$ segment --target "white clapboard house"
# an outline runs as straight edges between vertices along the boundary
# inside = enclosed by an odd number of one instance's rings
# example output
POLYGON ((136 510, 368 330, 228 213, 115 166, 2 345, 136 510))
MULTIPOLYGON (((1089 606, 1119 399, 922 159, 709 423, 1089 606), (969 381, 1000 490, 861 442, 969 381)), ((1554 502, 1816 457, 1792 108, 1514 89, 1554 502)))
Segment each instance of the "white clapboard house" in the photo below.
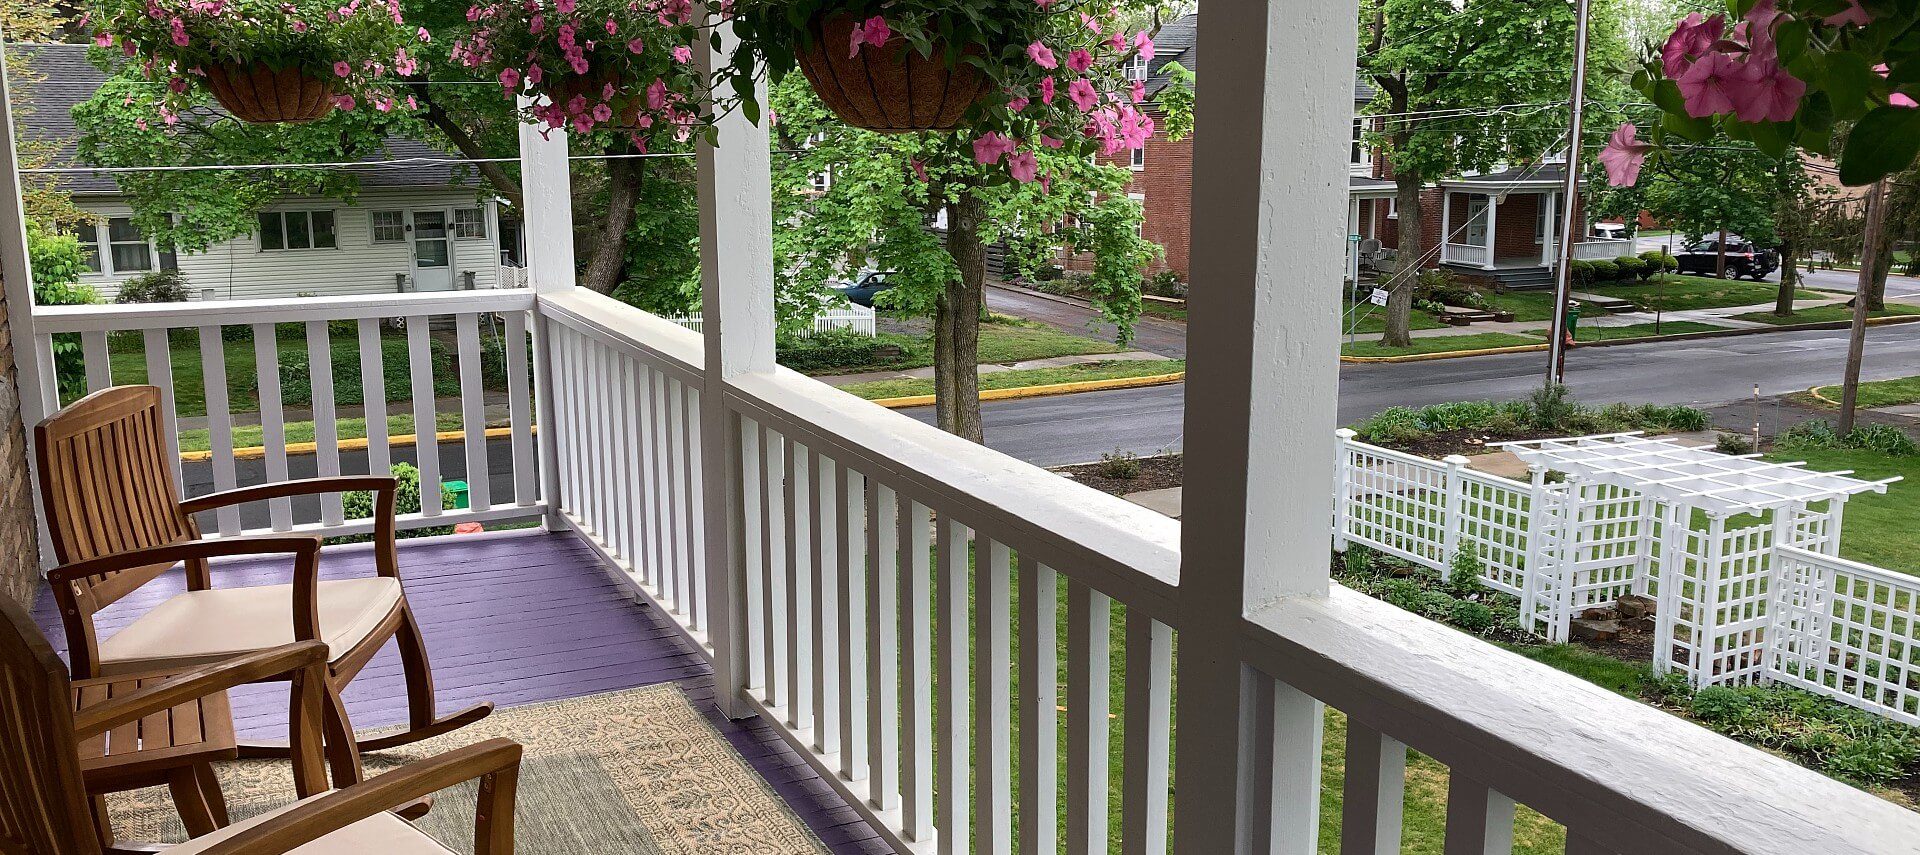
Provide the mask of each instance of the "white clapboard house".
MULTIPOLYGON (((520 282, 521 245, 517 221, 503 218, 499 203, 478 183, 441 163, 363 171, 357 200, 288 197, 260 212, 255 232, 218 243, 204 252, 173 254, 137 232, 129 218, 131 209, 111 175, 79 173, 61 176, 60 183, 82 210, 98 215, 98 222, 78 231, 93 271, 82 279, 111 300, 126 279, 156 269, 179 269, 185 273, 193 299, 241 299, 510 287, 520 282)), ((20 87, 13 104, 17 130, 23 140, 55 148, 54 167, 87 166, 78 162, 73 107, 90 99, 106 77, 86 60, 87 46, 59 44, 9 45, 7 61, 39 78, 20 87)), ((415 140, 389 139, 385 151, 367 159, 442 158, 448 156, 415 140)))

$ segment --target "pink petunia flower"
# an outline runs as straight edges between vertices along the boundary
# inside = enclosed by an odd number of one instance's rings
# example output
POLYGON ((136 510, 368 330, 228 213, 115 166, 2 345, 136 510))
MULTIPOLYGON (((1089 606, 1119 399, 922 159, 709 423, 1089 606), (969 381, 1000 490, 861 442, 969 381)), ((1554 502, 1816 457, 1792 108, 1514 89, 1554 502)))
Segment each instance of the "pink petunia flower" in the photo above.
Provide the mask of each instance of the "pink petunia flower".
POLYGON ((1067 67, 1076 73, 1084 74, 1092 65, 1092 56, 1086 49, 1076 49, 1069 53, 1066 63, 1067 67))
POLYGON ((1055 98, 1056 88, 1056 83, 1054 78, 1050 76, 1042 78, 1039 84, 1040 101, 1044 104, 1051 104, 1055 98))
POLYGON ((1685 100, 1685 107, 1689 115, 1700 118, 1731 113, 1736 109, 1729 90, 1740 87, 1738 78, 1742 71, 1739 63, 1723 53, 1711 52, 1700 57, 1676 81, 1685 100))
POLYGON ((1009 174, 1017 181, 1023 183, 1032 182, 1036 176, 1038 164, 1034 152, 1023 150, 1013 154, 1007 158, 1007 166, 1009 174))
POLYGON ((852 27, 849 40, 849 58, 857 56, 863 44, 875 47, 883 47, 891 35, 891 30, 884 17, 876 15, 852 27))
POLYGON ((1143 102, 1145 95, 1145 82, 1141 80, 1132 80, 1129 85, 1129 98, 1132 103, 1137 104, 1143 102))
POLYGON ((609 101, 615 96, 616 88, 611 81, 603 85, 601 96, 603 101, 609 101))
POLYGON ((648 109, 659 110, 666 106, 666 85, 663 79, 657 78, 647 87, 646 98, 648 109))
POLYGON ((534 85, 538 85, 541 81, 544 75, 544 71, 542 67, 538 65, 530 65, 525 72, 525 78, 527 82, 534 85))
POLYGON ((304 21, 295 20, 290 25, 290 29, 296 33, 303 33, 307 32, 309 25, 304 21))
POLYGON ((597 122, 603 123, 608 121, 612 116, 612 109, 607 103, 601 103, 594 106, 592 110, 592 117, 597 122))
POLYGON ((1138 32, 1133 41, 1137 55, 1144 61, 1151 62, 1155 55, 1155 45, 1149 33, 1145 31, 1138 32))
POLYGON ((94 43, 101 48, 112 46, 114 38, 112 34, 105 32, 99 32, 94 37, 94 43))
POLYGON ((1730 90, 1734 102, 1736 118, 1744 122, 1782 122, 1791 120, 1796 115, 1807 88, 1804 82, 1795 77, 1774 59, 1756 55, 1740 66, 1740 72, 1730 90))
POLYGON ((1051 7, 1058 0, 1035 0, 1037 6, 1043 10, 1049 10, 1051 7))
POLYGON ((1078 109, 1082 112, 1091 112, 1098 101, 1098 94, 1091 82, 1082 78, 1071 82, 1068 87, 1068 95, 1078 109))
POLYGON ((693 58, 691 48, 685 45, 680 45, 673 48, 672 55, 675 61, 682 64, 686 64, 691 62, 693 58))
POLYGON ((344 95, 338 95, 333 98, 333 102, 336 107, 342 110, 353 111, 358 104, 352 96, 344 95))
POLYGON ((333 65, 333 70, 337 77, 343 78, 348 77, 351 73, 351 67, 346 61, 336 61, 333 65))
MULTIPOLYGON (((1890 106, 1910 109, 1920 107, 1920 103, 1912 97, 1894 90, 1889 95, 1888 100, 1890 106)), ((1874 67, 1874 71, 1884 78, 1888 77, 1890 73, 1889 65, 1883 63, 1874 67)))
POLYGON ((573 13, 577 7, 577 0, 556 0, 555 5, 556 11, 564 15, 573 13))
POLYGON ((143 131, 148 129, 148 122, 144 118, 136 120, 135 125, 136 128, 143 131))
POLYGON ((1041 41, 1037 40, 1028 46, 1026 52, 1030 59, 1038 66, 1044 69, 1055 69, 1058 63, 1053 51, 1041 41))
POLYGON ((1097 34, 1102 32, 1102 27, 1098 18, 1085 12, 1081 12, 1080 17, 1082 24, 1091 31, 1097 34))
POLYGON ((639 54, 643 52, 644 48, 644 41, 639 38, 635 38, 628 41, 627 48, 631 54, 639 54))
POLYGON ((606 20, 604 27, 606 32, 610 37, 617 33, 618 27, 617 22, 611 17, 606 20))
POLYGON ((1610 185, 1617 187, 1635 186, 1648 154, 1654 146, 1638 139, 1637 127, 1631 122, 1620 125, 1597 157, 1607 171, 1610 185))
POLYGON ((421 27, 417 29, 416 36, 421 43, 430 43, 432 40, 432 35, 426 28, 421 27))
POLYGON ((973 146, 976 162, 983 164, 993 164, 998 162, 1006 155, 1012 152, 1016 145, 1014 141, 996 132, 989 131, 974 141, 973 146))
POLYGON ((1662 50, 1663 70, 1668 78, 1677 80, 1686 73, 1693 60, 1712 51, 1724 31, 1726 18, 1722 15, 1716 15, 1711 18, 1704 18, 1698 13, 1692 13, 1683 20, 1666 42, 1662 50))
POLYGON ((1117 52, 1121 51, 1125 48, 1126 42, 1124 31, 1117 27, 1109 36, 1106 43, 1110 50, 1117 52))
POLYGON ((1023 110, 1029 105, 1030 101, 1027 97, 1021 96, 1013 98, 1009 101, 1008 106, 1009 111, 1017 113, 1023 110))
POLYGON ((1039 137, 1040 143, 1045 147, 1057 149, 1061 148, 1064 144, 1063 140, 1058 139, 1045 135, 1039 137))
POLYGON ((170 20, 171 34, 171 41, 177 46, 187 46, 189 43, 189 38, 184 27, 184 23, 181 19, 176 17, 170 20))

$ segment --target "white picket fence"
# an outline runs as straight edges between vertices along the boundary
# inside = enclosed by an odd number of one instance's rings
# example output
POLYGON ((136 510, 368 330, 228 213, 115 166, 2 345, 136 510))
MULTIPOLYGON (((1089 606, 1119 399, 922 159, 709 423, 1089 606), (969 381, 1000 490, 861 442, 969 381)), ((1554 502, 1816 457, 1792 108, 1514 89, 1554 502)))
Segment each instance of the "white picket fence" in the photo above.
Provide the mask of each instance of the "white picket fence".
POLYGON ((1568 640, 1571 620, 1589 608, 1610 605, 1627 594, 1656 596, 1659 611, 1654 634, 1655 668, 1685 674, 1694 686, 1784 682, 1899 721, 1920 726, 1920 578, 1838 558, 1838 515, 1804 508, 1777 512, 1793 526, 1776 537, 1773 519, 1733 526, 1722 517, 1697 528, 1687 509, 1603 483, 1549 482, 1542 470, 1523 482, 1477 472, 1459 455, 1437 461, 1360 442, 1351 430, 1340 430, 1334 529, 1337 550, 1356 544, 1444 573, 1462 548, 1478 550, 1484 584, 1518 598, 1527 630, 1553 641, 1568 640))
MULTIPOLYGON (((870 337, 877 336, 876 313, 874 309, 854 304, 824 310, 814 318, 812 332, 817 333, 835 330, 848 330, 856 334, 870 337)), ((703 319, 699 316, 671 316, 666 319, 695 332, 704 332, 703 319)))

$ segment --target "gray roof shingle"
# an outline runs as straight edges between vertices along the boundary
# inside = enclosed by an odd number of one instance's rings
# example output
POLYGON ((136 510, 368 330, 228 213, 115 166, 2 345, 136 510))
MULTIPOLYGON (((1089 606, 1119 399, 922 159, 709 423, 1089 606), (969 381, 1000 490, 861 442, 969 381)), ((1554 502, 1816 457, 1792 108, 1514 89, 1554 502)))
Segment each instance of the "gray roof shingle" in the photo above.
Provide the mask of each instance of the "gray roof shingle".
MULTIPOLYGON (((1156 94, 1168 84, 1170 77, 1159 72, 1168 62, 1177 62, 1189 71, 1198 74, 1198 55, 1197 34, 1198 12, 1193 12, 1165 24, 1154 38, 1156 54, 1147 83, 1148 95, 1156 94)), ((1363 80, 1356 78, 1354 86, 1354 99, 1357 104, 1371 101, 1376 95, 1375 89, 1363 80)))
MULTIPOLYGON (((88 60, 88 46, 67 44, 11 44, 6 46, 8 63, 15 68, 22 68, 38 79, 17 82, 11 92, 15 126, 23 142, 54 146, 51 167, 72 167, 89 165, 78 160, 77 145, 80 133, 70 111, 88 100, 105 82, 108 77, 88 60)), ((403 167, 360 170, 361 189, 472 186, 473 180, 455 177, 452 164, 411 164, 403 167)), ((415 139, 387 138, 381 151, 362 156, 363 162, 405 158, 448 158, 447 154, 415 139)), ((120 189, 111 175, 78 173, 63 175, 59 186, 73 193, 116 193, 120 189)))

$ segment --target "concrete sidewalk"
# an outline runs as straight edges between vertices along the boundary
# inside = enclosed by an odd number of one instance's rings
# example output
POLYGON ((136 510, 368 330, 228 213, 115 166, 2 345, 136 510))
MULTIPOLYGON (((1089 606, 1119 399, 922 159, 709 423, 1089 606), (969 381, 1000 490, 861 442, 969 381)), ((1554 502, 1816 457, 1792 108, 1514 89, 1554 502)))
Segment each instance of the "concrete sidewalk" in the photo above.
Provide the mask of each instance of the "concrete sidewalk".
MULTIPOLYGON (((1150 361, 1167 360, 1166 356, 1145 351, 1126 351, 1128 352, 1056 357, 1002 364, 982 364, 977 366, 978 374, 990 374, 1018 370, 1054 368, 1114 361, 1150 361)), ((844 386, 868 382, 908 379, 932 379, 936 373, 933 367, 845 375, 817 376, 812 379, 834 386, 844 386)))

